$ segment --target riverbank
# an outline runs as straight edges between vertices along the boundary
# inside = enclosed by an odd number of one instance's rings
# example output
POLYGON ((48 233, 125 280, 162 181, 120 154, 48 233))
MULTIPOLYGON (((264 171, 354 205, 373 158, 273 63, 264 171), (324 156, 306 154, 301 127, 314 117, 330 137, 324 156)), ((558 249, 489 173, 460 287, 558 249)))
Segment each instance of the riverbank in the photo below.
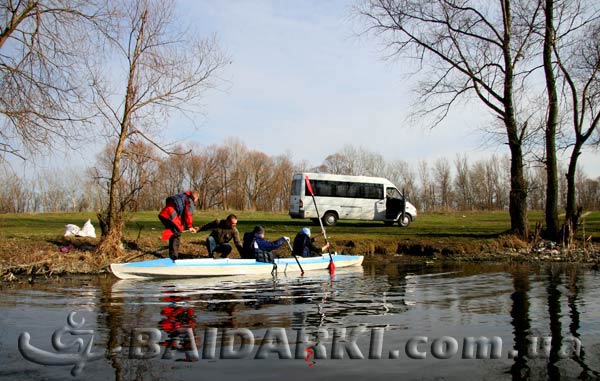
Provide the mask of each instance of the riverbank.
MULTIPOLYGON (((397 241, 378 241, 364 240, 360 242, 349 240, 331 240, 332 247, 339 253, 366 255, 365 262, 392 260, 409 262, 457 261, 468 262, 565 262, 586 264, 596 266, 600 261, 600 246, 594 242, 589 242, 584 245, 580 242, 570 248, 561 247, 546 241, 541 241, 534 245, 526 243, 511 236, 503 236, 498 238, 482 240, 439 237, 434 240, 429 239, 397 241)), ((159 243, 158 248, 156 239, 144 238, 124 243, 125 253, 121 258, 110 258, 99 256, 94 252, 99 239, 68 237, 58 237, 52 241, 36 241, 13 238, 0 242, 0 280, 7 282, 34 282, 36 278, 58 277, 66 275, 85 274, 101 274, 109 272, 108 265, 115 262, 127 262, 168 257, 168 249, 166 243, 159 243)), ((193 239, 184 239, 180 249, 180 258, 190 258, 207 257, 206 247, 200 241, 193 239)), ((290 256, 289 249, 284 247, 277 250, 276 254, 283 256, 290 256)), ((231 257, 239 257, 235 249, 231 257)))
MULTIPOLYGON (((378 261, 392 259, 405 261, 534 262, 571 262, 596 265, 600 260, 600 212, 591 213, 571 247, 535 239, 528 243, 504 233, 509 227, 508 214, 501 212, 473 212, 466 213, 424 214, 408 228, 387 227, 375 222, 342 222, 327 230, 333 250, 340 253, 366 255, 365 261, 378 261)), ((94 217, 84 213, 5 215, 0 216, 0 230, 3 238, 0 242, 0 280, 5 281, 33 282, 38 277, 56 277, 69 274, 100 274, 108 272, 108 264, 116 262, 125 262, 168 257, 167 243, 159 239, 162 227, 156 219, 156 213, 144 212, 130 216, 124 236, 124 256, 116 258, 96 255, 95 250, 100 238, 64 237, 65 225, 69 223, 81 223, 94 217)), ((267 239, 275 239, 281 236, 293 237, 308 221, 291 220, 283 213, 237 212, 240 232, 251 231, 256 224, 266 227, 267 239)), ((207 257, 204 241, 209 232, 182 235, 181 258, 207 257)), ((201 213, 197 221, 206 222, 226 214, 222 212, 201 213)), ((275 253, 282 256, 290 256, 289 248, 283 246, 275 253)), ((533 212, 530 217, 531 222, 540 217, 533 212)), ((317 226, 312 226, 314 233, 321 229, 317 226)), ((235 249, 230 257, 238 257, 235 249)))

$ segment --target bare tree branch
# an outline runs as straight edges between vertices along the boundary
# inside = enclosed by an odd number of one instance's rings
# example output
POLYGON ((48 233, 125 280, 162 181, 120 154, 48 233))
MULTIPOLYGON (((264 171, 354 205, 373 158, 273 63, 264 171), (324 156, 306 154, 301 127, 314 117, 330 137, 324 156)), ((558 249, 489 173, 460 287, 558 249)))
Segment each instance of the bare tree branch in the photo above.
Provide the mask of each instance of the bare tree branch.
MULTIPOLYGON (((134 198, 135 194, 142 191, 146 183, 141 183, 127 194, 120 193, 125 169, 121 167, 126 156, 128 147, 136 140, 142 141, 167 154, 173 154, 159 140, 159 135, 171 112, 185 112, 189 109, 197 109, 197 102, 212 85, 210 81, 226 61, 218 50, 214 39, 198 39, 178 27, 179 20, 174 17, 174 3, 170 1, 148 0, 135 0, 126 3, 122 8, 121 23, 121 34, 109 37, 119 58, 123 63, 124 94, 108 92, 109 86, 99 78, 95 81, 94 89, 97 94, 98 105, 111 133, 112 149, 110 184, 108 190, 108 204, 103 218, 106 224, 106 234, 98 251, 112 253, 119 250, 118 245, 121 235, 123 205, 134 198)), ((90 72, 99 73, 91 68, 90 72)))
POLYGON ((0 147, 0 151, 24 158, 31 154, 65 146, 74 147, 81 138, 82 127, 89 125, 94 113, 85 107, 88 88, 86 81, 82 76, 81 64, 86 54, 105 32, 110 22, 110 13, 102 0, 63 0, 3 2, 0 6, 0 134, 5 140, 0 147))

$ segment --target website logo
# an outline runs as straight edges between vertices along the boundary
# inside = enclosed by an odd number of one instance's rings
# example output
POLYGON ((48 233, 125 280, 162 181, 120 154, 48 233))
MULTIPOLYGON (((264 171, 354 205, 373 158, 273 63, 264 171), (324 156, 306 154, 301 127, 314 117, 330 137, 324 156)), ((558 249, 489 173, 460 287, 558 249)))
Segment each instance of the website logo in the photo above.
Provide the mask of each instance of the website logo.
POLYGON ((81 373, 86 363, 97 360, 103 357, 104 353, 96 352, 92 352, 94 336, 94 331, 89 329, 81 329, 85 323, 85 318, 82 317, 78 323, 75 319, 75 310, 67 316, 67 325, 55 331, 52 336, 51 342, 55 352, 47 351, 36 347, 30 344, 31 335, 27 332, 21 333, 18 340, 18 348, 23 357, 30 361, 41 365, 58 366, 72 365, 71 374, 76 377, 81 373), (68 342, 63 341, 63 336, 67 335, 76 336, 81 336, 72 341, 68 342))

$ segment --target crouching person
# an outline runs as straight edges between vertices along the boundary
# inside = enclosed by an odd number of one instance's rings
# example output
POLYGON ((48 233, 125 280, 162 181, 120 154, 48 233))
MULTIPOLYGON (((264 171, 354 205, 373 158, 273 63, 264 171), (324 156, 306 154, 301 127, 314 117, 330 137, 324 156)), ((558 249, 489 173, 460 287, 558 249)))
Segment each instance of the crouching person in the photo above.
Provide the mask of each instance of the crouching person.
MULTIPOLYGON (((314 256, 318 256, 325 252, 329 247, 328 241, 325 246, 321 247, 317 247, 314 242, 316 237, 311 238, 311 233, 309 228, 305 227, 296 235, 294 240, 293 247, 293 255, 296 256, 307 257, 314 256)), ((318 235, 325 234, 323 232, 318 235)))
POLYGON ((206 241, 209 258, 214 258, 214 253, 220 253, 220 258, 225 258, 232 252, 232 247, 229 243, 232 239, 241 257, 243 252, 243 248, 240 239, 239 233, 236 227, 238 220, 234 214, 229 214, 225 220, 215 220, 200 227, 199 231, 203 231, 213 229, 206 241))
POLYGON ((272 251, 277 249, 290 240, 289 237, 282 237, 277 240, 272 242, 265 239, 265 229, 261 226, 256 226, 253 231, 244 234, 243 242, 243 252, 242 257, 248 259, 255 259, 259 262, 274 262, 274 256, 272 251))

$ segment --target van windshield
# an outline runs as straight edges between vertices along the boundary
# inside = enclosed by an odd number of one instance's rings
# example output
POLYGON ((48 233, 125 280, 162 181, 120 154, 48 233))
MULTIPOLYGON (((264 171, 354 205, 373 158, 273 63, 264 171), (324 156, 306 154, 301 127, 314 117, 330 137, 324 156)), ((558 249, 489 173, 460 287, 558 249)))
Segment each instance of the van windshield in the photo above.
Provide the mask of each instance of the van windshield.
POLYGON ((397 189, 388 187, 386 190, 386 194, 388 198, 395 199, 402 199, 402 197, 400 193, 397 189))

